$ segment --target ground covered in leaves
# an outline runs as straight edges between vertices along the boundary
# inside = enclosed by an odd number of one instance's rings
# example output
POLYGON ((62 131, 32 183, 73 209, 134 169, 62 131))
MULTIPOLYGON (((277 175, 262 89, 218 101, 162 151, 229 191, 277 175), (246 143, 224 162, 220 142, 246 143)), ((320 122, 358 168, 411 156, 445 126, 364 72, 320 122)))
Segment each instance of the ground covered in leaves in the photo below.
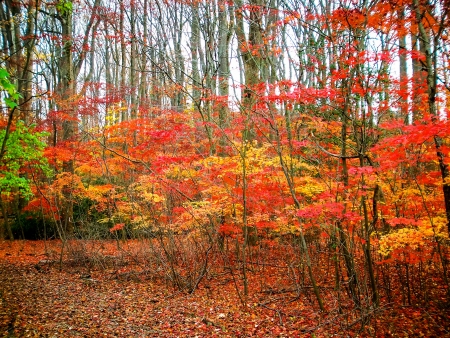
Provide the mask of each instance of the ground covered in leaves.
POLYGON ((307 294, 296 296, 280 285, 278 289, 259 288, 260 281, 250 278, 251 291, 245 306, 238 295, 240 281, 233 278, 232 274, 218 269, 214 275, 206 276, 192 293, 178 290, 162 279, 154 278, 155 274, 121 255, 114 248, 115 243, 103 243, 98 247, 96 265, 91 261, 83 264, 65 256, 59 262, 60 241, 44 242, 17 241, 13 242, 0 242, 0 336, 5 337, 240 337, 324 337, 359 336, 440 337, 449 336, 450 316, 448 308, 435 306, 424 307, 390 304, 362 315, 352 317, 348 314, 331 310, 327 313, 320 313, 311 296, 307 294), (98 257, 113 259, 122 264, 107 264, 105 260, 101 261, 98 257))

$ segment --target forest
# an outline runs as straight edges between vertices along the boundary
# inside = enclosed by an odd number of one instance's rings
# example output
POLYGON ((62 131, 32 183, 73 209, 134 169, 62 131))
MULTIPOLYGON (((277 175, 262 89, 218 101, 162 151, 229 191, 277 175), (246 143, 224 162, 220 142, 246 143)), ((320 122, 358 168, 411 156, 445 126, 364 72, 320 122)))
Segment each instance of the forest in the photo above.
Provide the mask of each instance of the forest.
POLYGON ((450 158, 450 2, 443 0, 4 0, 0 1, 0 335, 6 337, 324 337, 450 337, 450 158))

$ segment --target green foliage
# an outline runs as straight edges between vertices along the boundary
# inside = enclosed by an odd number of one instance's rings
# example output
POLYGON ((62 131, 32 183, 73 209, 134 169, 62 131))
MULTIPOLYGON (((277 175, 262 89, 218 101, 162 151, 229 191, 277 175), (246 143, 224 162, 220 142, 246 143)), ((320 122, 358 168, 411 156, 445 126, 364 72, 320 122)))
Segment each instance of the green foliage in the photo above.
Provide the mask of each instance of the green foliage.
POLYGON ((72 1, 62 0, 61 0, 57 3, 56 7, 57 11, 64 17, 71 13, 73 9, 73 5, 72 1))
MULTIPOLYGON (((32 194, 30 187, 30 180, 22 175, 25 169, 38 169, 48 176, 51 172, 46 159, 43 154, 45 143, 40 140, 48 134, 44 132, 34 132, 34 126, 26 127, 22 121, 18 121, 14 130, 10 134, 7 141, 5 154, 0 164, 0 190, 3 194, 18 190, 24 198, 30 198, 32 194)), ((0 139, 5 139, 6 130, 0 130, 0 139)))
MULTIPOLYGON (((5 129, 0 131, 0 139, 3 140, 7 139, 6 143, 5 152, 0 163, 0 192, 8 194, 13 191, 18 191, 23 197, 28 198, 32 196, 29 179, 22 175, 25 168, 31 169, 34 168, 39 168, 46 174, 50 174, 50 169, 44 156, 43 152, 45 145, 41 140, 47 133, 34 131, 34 126, 25 126, 22 121, 18 121, 14 130, 9 132, 5 129)), ((11 108, 17 107, 17 101, 21 96, 14 85, 9 79, 9 74, 4 68, 0 68, 0 91, 7 91, 8 97, 4 99, 5 103, 11 108)))
POLYGON ((9 73, 4 68, 0 68, 0 90, 5 91, 8 93, 8 98, 7 96, 4 100, 10 109, 11 108, 17 107, 17 102, 20 97, 21 99, 21 95, 17 92, 15 85, 10 82, 9 77, 9 73))

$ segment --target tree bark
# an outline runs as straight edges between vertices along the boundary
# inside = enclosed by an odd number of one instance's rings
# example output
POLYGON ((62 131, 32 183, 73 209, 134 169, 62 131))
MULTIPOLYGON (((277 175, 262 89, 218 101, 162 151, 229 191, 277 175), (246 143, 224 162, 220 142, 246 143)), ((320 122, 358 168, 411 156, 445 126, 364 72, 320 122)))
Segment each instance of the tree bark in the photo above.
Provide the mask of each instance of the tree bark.
MULTIPOLYGON (((437 57, 440 35, 442 35, 444 19, 448 14, 448 9, 442 13, 443 17, 438 28, 437 33, 434 33, 433 48, 432 46, 430 34, 426 29, 423 23, 425 13, 431 8, 431 4, 427 0, 422 10, 418 0, 414 0, 413 2, 417 23, 419 30, 419 34, 421 41, 422 49, 425 55, 425 63, 424 67, 426 74, 426 78, 428 101, 428 110, 433 119, 433 122, 438 122, 439 118, 436 101, 437 89, 437 57)), ((443 141, 441 137, 435 134, 434 140, 439 167, 443 183, 443 191, 448 233, 450 234, 450 182, 449 184, 450 173, 449 166, 446 160, 444 152, 442 151, 443 141)), ((428 13, 432 16, 434 13, 428 13)))

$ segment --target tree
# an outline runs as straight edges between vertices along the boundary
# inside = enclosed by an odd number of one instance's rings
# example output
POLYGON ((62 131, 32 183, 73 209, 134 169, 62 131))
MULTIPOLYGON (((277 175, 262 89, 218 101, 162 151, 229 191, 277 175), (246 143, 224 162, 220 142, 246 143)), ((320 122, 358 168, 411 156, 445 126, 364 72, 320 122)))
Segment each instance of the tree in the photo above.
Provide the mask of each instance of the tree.
POLYGON ((5 230, 9 239, 13 241, 14 237, 9 221, 9 203, 20 198, 29 199, 33 194, 31 188, 31 180, 23 175, 24 172, 31 172, 37 170, 34 174, 41 172, 45 174, 49 174, 49 168, 43 153, 45 145, 42 140, 46 135, 46 133, 34 131, 34 126, 28 127, 20 120, 16 123, 12 122, 11 116, 13 112, 18 106, 18 102, 21 97, 16 88, 9 80, 9 73, 4 69, 0 67, 0 90, 5 91, 8 95, 4 100, 11 112, 8 116, 6 123, 6 128, 1 130, 0 135, 1 142, 0 163, 0 182, 1 204, 3 223, 0 229, 0 238, 5 239, 5 230))
MULTIPOLYGON (((441 36, 447 28, 447 23, 450 18, 450 8, 446 2, 439 2, 438 8, 427 1, 420 4, 418 0, 413 0, 413 8, 421 44, 425 59, 422 68, 426 74, 428 112, 431 116, 431 123, 438 123, 440 117, 437 109, 438 77, 438 56, 441 45, 441 36)), ((443 141, 437 134, 434 139, 438 161, 443 183, 444 200, 446 212, 448 231, 450 235, 450 184, 448 183, 450 175, 449 165, 446 160, 444 152, 442 152, 443 141)))

